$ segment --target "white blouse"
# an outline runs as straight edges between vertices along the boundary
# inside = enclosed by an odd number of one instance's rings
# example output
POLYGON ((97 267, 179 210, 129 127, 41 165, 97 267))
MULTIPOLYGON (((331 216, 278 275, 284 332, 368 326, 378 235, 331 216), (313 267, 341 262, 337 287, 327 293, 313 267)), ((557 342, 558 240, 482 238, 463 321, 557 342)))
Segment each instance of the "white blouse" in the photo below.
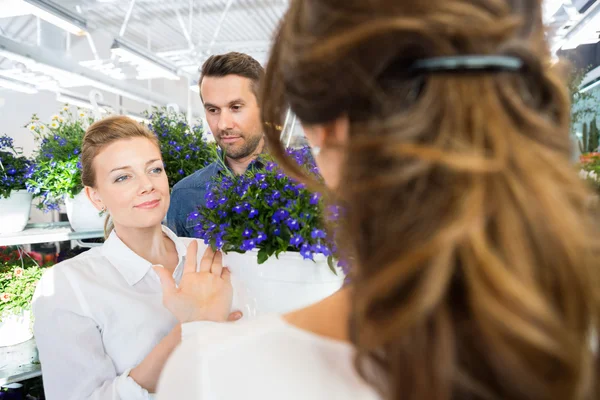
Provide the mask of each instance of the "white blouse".
POLYGON ((189 399, 194 400, 231 400, 250 399, 273 400, 346 400, 351 399, 372 400, 379 399, 375 391, 360 378, 353 367, 354 348, 349 344, 323 337, 290 325, 278 316, 269 315, 254 320, 231 323, 196 322, 182 325, 183 340, 168 361, 159 381, 157 400, 189 399))
MULTIPOLYGON (((33 303, 35 337, 41 362, 45 393, 47 400, 84 400, 88 399, 105 400, 145 400, 153 397, 128 375, 171 330, 178 321, 162 304, 162 290, 158 276, 151 267, 151 263, 136 254, 123 243, 114 230, 104 244, 56 265, 45 273, 36 290, 33 303)), ((177 283, 181 279, 187 246, 192 239, 179 238, 164 226, 163 231, 175 243, 180 262, 172 275, 177 283)))

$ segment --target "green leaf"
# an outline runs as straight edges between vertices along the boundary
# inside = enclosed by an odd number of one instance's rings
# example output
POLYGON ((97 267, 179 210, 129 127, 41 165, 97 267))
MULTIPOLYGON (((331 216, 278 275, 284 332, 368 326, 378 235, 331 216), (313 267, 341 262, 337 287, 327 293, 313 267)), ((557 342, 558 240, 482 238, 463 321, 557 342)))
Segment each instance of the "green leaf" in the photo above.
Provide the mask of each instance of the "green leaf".
POLYGON ((266 249, 261 249, 258 253, 258 264, 262 264, 267 261, 267 260, 269 257, 268 253, 266 249))
POLYGON ((333 258, 332 256, 328 256, 327 261, 329 267, 332 272, 337 276, 338 274, 336 270, 334 265, 333 258))

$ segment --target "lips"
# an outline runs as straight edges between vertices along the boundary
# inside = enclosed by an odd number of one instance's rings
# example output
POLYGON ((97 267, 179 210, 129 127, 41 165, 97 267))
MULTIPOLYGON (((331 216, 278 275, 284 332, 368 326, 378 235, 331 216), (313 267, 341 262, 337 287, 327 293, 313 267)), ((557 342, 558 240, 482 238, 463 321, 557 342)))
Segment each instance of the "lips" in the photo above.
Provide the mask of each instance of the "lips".
POLYGON ((242 138, 238 136, 229 136, 227 137, 222 137, 221 140, 222 142, 227 143, 232 143, 242 138))
POLYGON ((135 206, 135 208, 144 209, 151 209, 155 208, 159 205, 160 201, 160 200, 157 199, 157 200, 148 201, 135 206))

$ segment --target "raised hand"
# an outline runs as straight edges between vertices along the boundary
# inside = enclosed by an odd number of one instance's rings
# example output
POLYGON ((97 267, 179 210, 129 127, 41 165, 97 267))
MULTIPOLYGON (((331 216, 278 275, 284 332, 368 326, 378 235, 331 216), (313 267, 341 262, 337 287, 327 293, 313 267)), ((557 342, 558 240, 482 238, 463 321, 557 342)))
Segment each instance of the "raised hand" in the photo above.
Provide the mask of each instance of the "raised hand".
POLYGON ((193 241, 188 247, 182 278, 178 288, 171 274, 166 270, 157 266, 153 267, 160 279, 163 290, 163 303, 175 316, 182 323, 196 321, 214 321, 218 322, 235 320, 241 318, 241 313, 237 312, 229 315, 231 307, 233 292, 229 270, 222 265, 222 256, 220 252, 214 252, 209 246, 201 260, 199 270, 196 269, 197 261, 197 241, 193 241))

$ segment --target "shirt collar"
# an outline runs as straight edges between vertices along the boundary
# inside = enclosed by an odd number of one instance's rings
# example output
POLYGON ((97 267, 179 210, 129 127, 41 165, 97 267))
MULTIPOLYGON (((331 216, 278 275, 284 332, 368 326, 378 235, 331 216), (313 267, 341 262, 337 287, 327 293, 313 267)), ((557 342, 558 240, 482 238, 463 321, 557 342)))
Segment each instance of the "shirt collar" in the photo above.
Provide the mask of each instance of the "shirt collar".
MULTIPOLYGON (((225 168, 231 170, 227 164, 224 151, 218 151, 218 156, 220 160, 215 161, 216 168, 216 172, 221 174, 225 172, 225 168)), ((250 165, 251 166, 253 165, 259 168, 261 168, 265 166, 263 162, 261 161, 260 156, 266 154, 268 154, 266 146, 266 143, 265 143, 261 152, 257 157, 250 165)))
MULTIPOLYGON (((139 282, 148 272, 151 268, 153 264, 132 251, 118 236, 114 229, 105 242, 102 247, 102 253, 120 273, 131 287, 139 282)), ((179 238, 166 226, 162 225, 162 230, 175 244, 179 260, 177 267, 173 274, 177 281, 181 276, 181 271, 187 250, 187 248, 183 241, 179 238)))

